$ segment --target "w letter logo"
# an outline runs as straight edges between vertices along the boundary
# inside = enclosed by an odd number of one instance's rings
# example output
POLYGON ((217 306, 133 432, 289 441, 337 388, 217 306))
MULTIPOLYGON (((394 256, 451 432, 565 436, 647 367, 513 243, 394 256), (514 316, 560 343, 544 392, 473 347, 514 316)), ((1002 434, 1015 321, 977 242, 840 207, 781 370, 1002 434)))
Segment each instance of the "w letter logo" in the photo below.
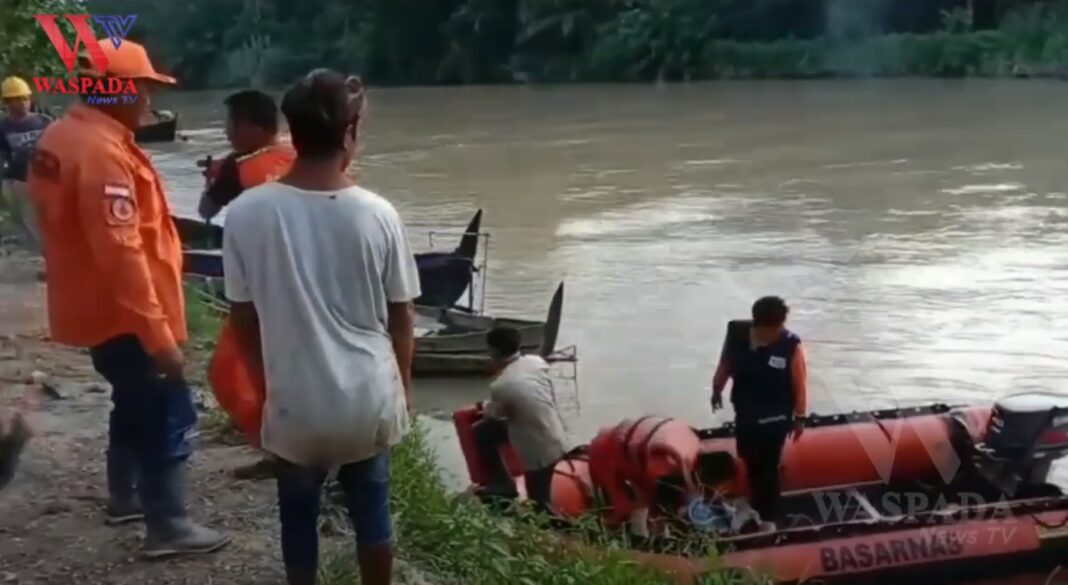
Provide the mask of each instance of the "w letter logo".
POLYGON ((79 50, 83 45, 94 68, 102 74, 107 70, 108 60, 98 41, 89 19, 93 18, 102 27, 115 48, 119 48, 136 20, 136 15, 117 16, 113 15, 100 15, 92 16, 85 14, 63 16, 72 25, 75 35, 73 46, 68 44, 57 22, 58 16, 53 14, 36 14, 36 19, 53 45, 69 73, 73 73, 78 63, 79 50))

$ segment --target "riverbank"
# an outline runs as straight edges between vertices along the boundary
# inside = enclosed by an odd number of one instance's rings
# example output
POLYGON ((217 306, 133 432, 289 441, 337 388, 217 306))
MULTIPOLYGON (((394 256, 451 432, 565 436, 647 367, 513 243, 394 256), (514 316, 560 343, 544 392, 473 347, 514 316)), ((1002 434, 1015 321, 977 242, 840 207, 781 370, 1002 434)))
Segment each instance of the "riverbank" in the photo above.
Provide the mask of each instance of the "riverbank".
MULTIPOLYGON (((20 248, 10 215, 0 211, 0 405, 33 408, 29 416, 36 434, 26 449, 14 480, 0 495, 0 582, 22 585, 66 585, 70 583, 180 585, 210 583, 218 585, 255 585, 284 582, 278 536, 275 488, 272 482, 236 479, 233 472, 260 459, 257 452, 239 443, 202 389, 198 402, 201 421, 195 440, 190 506, 195 518, 231 534, 234 542, 219 554, 150 564, 136 558, 144 529, 136 525, 116 528, 104 526, 105 485, 104 460, 109 402, 107 385, 92 369, 87 351, 55 345, 48 340, 43 283, 38 279, 43 260, 20 248), (42 391, 42 379, 50 390, 42 391)), ((331 578, 322 582, 326 585, 347 585, 357 582, 347 569, 352 542, 341 530, 324 533, 323 548, 331 578)), ((187 353, 195 386, 203 389, 195 374, 204 372, 210 344, 203 343, 213 319, 193 306, 190 325, 200 336, 187 353)), ((431 583, 407 564, 401 568, 401 585, 418 585, 431 583)))
MULTIPOLYGON (((107 386, 92 370, 86 351, 59 346, 48 341, 44 300, 45 285, 38 278, 43 261, 18 247, 10 216, 0 213, 0 406, 34 404, 30 418, 37 435, 29 445, 15 479, 0 496, 0 582, 24 585, 65 585, 72 582, 125 584, 146 583, 169 585, 211 583, 221 585, 257 585, 283 582, 273 483, 235 478, 234 471, 258 461, 259 453, 243 445, 204 387, 203 376, 219 319, 189 293, 188 317, 192 340, 187 348, 192 384, 200 390, 198 399, 201 421, 196 436, 191 507, 196 518, 233 535, 233 543, 220 554, 151 564, 136 559, 142 532, 138 526, 114 528, 104 526, 104 454, 109 403, 107 386), (43 379, 50 391, 41 392, 43 379)), ((636 565, 617 551, 590 555, 563 549, 559 540, 530 523, 503 521, 471 498, 452 493, 442 478, 431 438, 424 423, 417 421, 413 432, 393 454, 392 504, 401 559, 398 585, 499 585, 503 583, 626 585, 677 583, 672 577, 636 565)), ((359 580, 341 508, 327 497, 322 528, 324 563, 321 585, 355 585, 359 580)), ((702 585, 750 582, 711 576, 702 585)), ((594 532, 588 544, 608 544, 594 532)))

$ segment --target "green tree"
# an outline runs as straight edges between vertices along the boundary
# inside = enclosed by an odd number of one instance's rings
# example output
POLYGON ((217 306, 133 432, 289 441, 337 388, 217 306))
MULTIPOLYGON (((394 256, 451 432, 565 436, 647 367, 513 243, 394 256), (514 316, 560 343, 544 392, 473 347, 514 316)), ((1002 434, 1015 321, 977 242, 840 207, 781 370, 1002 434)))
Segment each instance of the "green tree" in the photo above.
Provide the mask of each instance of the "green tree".
POLYGON ((714 12, 715 4, 702 0, 643 0, 634 4, 611 21, 600 26, 597 40, 591 54, 591 66, 602 76, 615 79, 644 80, 689 79, 700 69, 705 45, 715 37, 717 18, 714 12))
POLYGON ((68 14, 85 12, 84 3, 80 0, 0 0, 0 72, 3 76, 16 75, 24 77, 58 75, 66 73, 65 67, 57 55, 55 49, 34 18, 34 14, 68 14))

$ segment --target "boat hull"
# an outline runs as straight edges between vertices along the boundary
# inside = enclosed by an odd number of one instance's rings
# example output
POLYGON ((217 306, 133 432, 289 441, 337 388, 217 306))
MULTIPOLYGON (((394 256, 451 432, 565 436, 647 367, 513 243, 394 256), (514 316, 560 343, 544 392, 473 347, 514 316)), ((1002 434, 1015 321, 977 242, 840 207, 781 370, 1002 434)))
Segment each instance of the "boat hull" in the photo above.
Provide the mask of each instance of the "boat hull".
MULTIPOLYGON (((430 252, 414 254, 419 273, 422 295, 414 301, 417 305, 435 307, 450 307, 455 305, 472 285, 475 270, 474 259, 477 253, 477 243, 481 219, 481 209, 471 221, 457 248, 452 252, 430 252)), ((183 244, 194 247, 184 251, 183 272, 189 275, 212 278, 223 278, 223 267, 220 248, 222 244, 223 227, 216 224, 209 224, 197 218, 175 215, 173 219, 183 244)))
POLYGON ((135 132, 135 141, 142 144, 147 143, 175 142, 177 131, 178 115, 168 112, 153 111, 158 121, 139 127, 135 132))
MULTIPOLYGON (((415 302, 419 305, 438 307, 452 305, 459 301, 471 283, 472 263, 469 259, 446 254, 430 253, 414 255, 420 279, 422 294, 415 302)), ((222 253, 218 248, 211 250, 183 250, 183 273, 194 276, 221 279, 224 275, 222 253)))
POLYGON ((635 561, 674 575, 678 583, 697 585, 701 577, 713 572, 734 574, 740 577, 756 575, 778 585, 806 583, 833 585, 943 585, 947 583, 977 582, 1020 585, 1048 585, 1052 574, 1068 557, 1068 532, 1049 527, 1064 523, 1068 515, 1068 498, 1055 498, 1033 504, 1027 502, 1006 506, 999 518, 973 521, 922 521, 910 527, 893 526, 888 523, 826 527, 780 535, 778 545, 767 540, 748 550, 722 552, 715 567, 703 559, 676 555, 631 551, 627 554, 635 561), (840 536, 826 536, 835 531, 840 536))
MULTIPOLYGON (((783 491, 798 493, 835 486, 873 485, 910 481, 947 482, 960 467, 961 459, 953 447, 954 420, 959 419, 967 422, 966 432, 971 440, 977 440, 986 428, 992 411, 988 406, 954 410, 942 404, 912 409, 900 409, 843 415, 809 417, 804 434, 799 440, 787 442, 782 455, 781 482, 783 491)), ((733 423, 720 427, 698 431, 702 453, 726 452, 734 458, 737 480, 733 483, 734 495, 746 495, 748 491, 744 462, 737 458, 733 423)), ((454 422, 472 483, 480 486, 488 476, 477 450, 473 449, 472 425, 481 416, 475 406, 454 412, 454 422)), ((509 466, 513 475, 521 475, 521 468, 509 466)), ((504 452, 511 453, 511 445, 503 445, 504 452)), ((509 453, 505 461, 519 461, 509 453)))
POLYGON ((440 324, 443 328, 434 334, 417 337, 412 372, 415 377, 481 377, 491 375, 491 359, 487 352, 486 335, 492 328, 504 326, 513 327, 520 331, 523 351, 541 355, 548 361, 572 361, 572 356, 555 356, 555 342, 561 324, 564 283, 560 282, 554 294, 544 322, 499 318, 467 314, 459 310, 422 307, 417 308, 420 317, 440 324))
MULTIPOLYGON (((977 484, 944 477, 944 456, 962 436, 976 439, 987 431, 991 408, 953 409, 937 405, 906 411, 885 411, 813 418, 804 436, 784 453, 784 507, 792 521, 775 532, 720 539, 717 565, 712 567, 703 555, 696 557, 628 551, 635 561, 675 574, 680 583, 697 583, 700 577, 714 570, 759 574, 778 584, 811 582, 849 584, 872 583, 948 583, 967 577, 1014 576, 1056 566, 1068 557, 1068 497, 1052 486, 1050 495, 1012 500, 986 492, 981 501, 969 501, 977 484), (844 494, 857 506, 826 504, 827 499, 844 494), (829 474, 832 465, 818 463, 829 459, 840 472, 829 474), (869 459, 880 469, 874 477, 869 459), (904 508, 896 510, 892 502, 901 502, 904 508), (944 482, 931 481, 932 476, 945 478, 944 482), (865 450, 858 460, 858 446, 865 450)), ((557 464, 552 486, 553 503, 561 517, 576 518, 592 511, 596 500, 585 448, 576 449, 557 464)), ((476 407, 454 412, 454 421, 470 475, 475 486, 485 485, 486 471, 478 460, 471 426, 481 418, 476 407)), ((722 450, 733 437, 732 425, 698 432, 705 450, 722 450)), ((500 447, 506 466, 521 481, 518 456, 509 445, 500 447)), ((572 542, 579 550, 600 555, 601 550, 572 542)))
POLYGON ((546 323, 526 320, 503 318, 496 318, 466 313, 462 311, 432 307, 416 306, 417 318, 433 322, 442 328, 427 335, 416 338, 416 349, 419 354, 457 354, 484 353, 486 349, 486 332, 497 327, 514 327, 521 335, 523 351, 533 351, 539 349, 545 339, 546 323))

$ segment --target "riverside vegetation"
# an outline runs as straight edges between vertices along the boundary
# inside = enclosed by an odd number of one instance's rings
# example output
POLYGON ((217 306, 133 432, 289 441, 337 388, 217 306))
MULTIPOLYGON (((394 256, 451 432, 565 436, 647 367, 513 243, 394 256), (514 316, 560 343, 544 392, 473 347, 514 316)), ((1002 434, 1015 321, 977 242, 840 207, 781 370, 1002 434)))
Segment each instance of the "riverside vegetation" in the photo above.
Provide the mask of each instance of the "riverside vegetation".
POLYGON ((959 76, 1060 75, 1068 66, 1068 0, 567 0, 199 0, 147 3, 137 0, 0 0, 11 5, 0 24, 0 72, 38 74, 62 66, 31 17, 35 13, 84 12, 138 14, 131 36, 145 41, 166 68, 177 74, 185 88, 283 84, 315 67, 326 66, 361 73, 378 84, 414 84, 796 78, 840 76, 959 76))

